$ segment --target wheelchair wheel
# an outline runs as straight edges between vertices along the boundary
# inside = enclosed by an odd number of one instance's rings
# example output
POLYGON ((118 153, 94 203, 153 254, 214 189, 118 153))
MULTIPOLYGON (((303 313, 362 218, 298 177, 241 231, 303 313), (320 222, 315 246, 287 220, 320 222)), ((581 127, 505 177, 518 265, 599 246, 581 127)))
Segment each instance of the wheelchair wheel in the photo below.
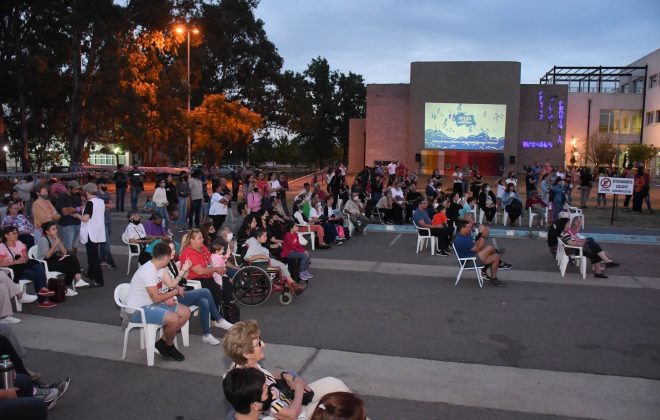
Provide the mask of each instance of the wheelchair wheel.
POLYGON ((269 275, 263 270, 257 267, 251 266, 247 266, 240 269, 233 277, 234 289, 234 296, 237 301, 246 306, 258 306, 265 302, 270 296, 272 292, 272 285, 269 275))
POLYGON ((279 296, 279 300, 280 304, 285 305, 289 305, 293 300, 293 296, 291 292, 287 291, 283 291, 279 296))

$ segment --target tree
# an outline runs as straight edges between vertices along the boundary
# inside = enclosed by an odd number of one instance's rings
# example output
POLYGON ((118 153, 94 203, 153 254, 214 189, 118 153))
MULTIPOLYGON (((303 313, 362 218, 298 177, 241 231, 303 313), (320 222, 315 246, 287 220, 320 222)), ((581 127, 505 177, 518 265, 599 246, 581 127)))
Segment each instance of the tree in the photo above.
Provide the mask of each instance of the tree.
POLYGON ((611 166, 619 152, 619 147, 613 143, 612 138, 608 135, 595 134, 590 137, 588 150, 586 152, 586 159, 587 163, 590 161, 596 166, 606 165, 611 166))
POLYGON ((192 119, 194 123, 193 141, 193 153, 206 163, 217 163, 221 161, 226 151, 234 149, 239 149, 251 142, 255 131, 262 127, 263 121, 260 115, 250 110, 237 101, 226 101, 223 94, 212 94, 204 97, 201 105, 192 112, 192 119))
POLYGON ((353 118, 364 118, 366 114, 366 87, 363 77, 349 71, 348 75, 340 73, 335 76, 336 89, 335 98, 335 103, 337 104, 338 142, 342 152, 342 161, 347 163, 348 159, 349 127, 349 120, 353 118))
POLYGON ((627 149, 628 155, 628 161, 634 163, 638 163, 644 165, 657 154, 657 149, 652 145, 638 143, 629 145, 627 149))

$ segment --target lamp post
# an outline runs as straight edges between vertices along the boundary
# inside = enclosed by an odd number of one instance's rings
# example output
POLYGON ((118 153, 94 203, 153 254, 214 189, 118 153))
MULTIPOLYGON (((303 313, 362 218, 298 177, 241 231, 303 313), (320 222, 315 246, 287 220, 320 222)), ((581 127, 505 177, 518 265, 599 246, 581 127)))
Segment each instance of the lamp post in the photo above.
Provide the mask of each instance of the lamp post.
MULTIPOLYGON (((194 27, 190 28, 184 25, 178 25, 174 30, 179 34, 186 34, 187 40, 187 111, 188 119, 190 119, 191 109, 191 96, 190 73, 190 36, 191 32, 196 35, 200 32, 198 28, 194 27)), ((191 152, 191 134, 190 127, 188 127, 187 134, 187 164, 189 168, 192 167, 191 152)))

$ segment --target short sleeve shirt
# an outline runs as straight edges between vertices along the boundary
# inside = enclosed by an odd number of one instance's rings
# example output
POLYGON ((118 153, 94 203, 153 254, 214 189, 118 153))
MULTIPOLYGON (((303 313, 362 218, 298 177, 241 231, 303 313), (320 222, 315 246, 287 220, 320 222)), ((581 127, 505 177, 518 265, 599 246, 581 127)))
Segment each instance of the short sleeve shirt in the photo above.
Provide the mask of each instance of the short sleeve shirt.
POLYGON ((444 213, 440 212, 438 212, 433 216, 432 223, 434 225, 438 225, 443 224, 448 222, 448 219, 444 213))
POLYGON ((81 206, 81 201, 80 197, 76 194, 72 195, 67 193, 59 195, 57 199, 55 205, 56 209, 62 216, 59 221, 59 224, 64 227, 67 226, 80 225, 80 220, 75 218, 71 215, 64 215, 61 209, 71 207, 76 208, 81 206))
MULTIPOLYGON (((191 267, 200 266, 206 268, 210 266, 211 262, 210 258, 211 254, 207 247, 202 245, 202 252, 195 251, 192 247, 188 246, 183 249, 180 255, 179 259, 182 263, 189 259, 192 263, 191 267)), ((191 280, 205 278, 211 278, 211 274, 206 276, 197 274, 192 268, 188 273, 187 278, 191 280)))
POLYGON ((454 240, 454 246, 456 251, 460 258, 469 258, 473 257, 477 254, 471 250, 475 245, 473 239, 469 236, 458 233, 454 240))
POLYGON ((140 266, 131 279, 129 290, 126 302, 127 306, 137 308, 153 304, 146 287, 157 286, 159 280, 158 271, 151 260, 149 261, 141 266, 140 266))
POLYGON ((417 225, 421 227, 421 221, 425 222, 426 224, 431 225, 431 220, 427 212, 422 210, 418 208, 413 213, 413 219, 417 225))
POLYGON ((5 263, 9 263, 15 260, 15 256, 21 256, 28 251, 26 247, 22 242, 17 240, 14 246, 9 246, 5 243, 0 244, 0 261, 3 261, 5 263))

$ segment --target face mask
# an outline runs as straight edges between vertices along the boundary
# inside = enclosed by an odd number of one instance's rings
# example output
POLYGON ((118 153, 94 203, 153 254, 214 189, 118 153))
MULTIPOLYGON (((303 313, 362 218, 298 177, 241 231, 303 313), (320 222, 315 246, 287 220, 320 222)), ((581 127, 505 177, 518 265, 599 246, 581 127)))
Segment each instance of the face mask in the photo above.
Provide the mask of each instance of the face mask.
POLYGON ((226 241, 228 242, 232 240, 233 238, 233 232, 232 234, 231 232, 226 235, 226 241))
POLYGON ((49 196, 48 194, 40 194, 39 197, 45 200, 47 200, 49 196))
POLYGON ((262 403, 262 407, 261 412, 266 412, 270 410, 272 403, 274 398, 271 390, 271 386, 268 389, 268 397, 263 401, 259 401, 262 403))
POLYGON ((487 192, 491 191, 491 188, 490 187, 486 187, 485 190, 487 192))
POLYGON ((103 191, 107 191, 108 188, 106 187, 101 187, 102 192, 103 191))
POLYGON ((139 225, 141 221, 139 220, 131 220, 130 222, 135 225, 139 225))
POLYGON ((437 209, 439 205, 438 203, 434 203, 433 206, 434 209, 437 209))
POLYGON ((253 191, 254 193, 255 191, 255 193, 259 191, 258 188, 254 188, 253 191))
POLYGON ((352 197, 353 201, 359 201, 359 197, 357 195, 356 197, 352 197))

